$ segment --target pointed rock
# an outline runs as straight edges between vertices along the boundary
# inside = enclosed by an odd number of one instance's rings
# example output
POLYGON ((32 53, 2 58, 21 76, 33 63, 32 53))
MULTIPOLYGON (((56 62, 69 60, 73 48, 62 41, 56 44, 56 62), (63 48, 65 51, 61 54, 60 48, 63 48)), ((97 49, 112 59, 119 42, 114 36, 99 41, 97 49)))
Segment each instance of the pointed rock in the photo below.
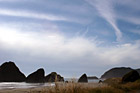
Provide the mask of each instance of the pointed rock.
POLYGON ((44 77, 45 72, 43 68, 42 68, 40 69, 39 69, 28 76, 27 75, 26 82, 29 83, 43 83, 44 81, 44 79, 45 75, 44 77))
POLYGON ((3 63, 0 67, 0 82, 21 82, 25 81, 26 77, 25 76, 19 69, 15 64, 16 63, 10 61, 8 62, 3 63))
POLYGON ((88 81, 87 76, 88 75, 84 74, 79 78, 78 82, 83 83, 89 82, 88 81))

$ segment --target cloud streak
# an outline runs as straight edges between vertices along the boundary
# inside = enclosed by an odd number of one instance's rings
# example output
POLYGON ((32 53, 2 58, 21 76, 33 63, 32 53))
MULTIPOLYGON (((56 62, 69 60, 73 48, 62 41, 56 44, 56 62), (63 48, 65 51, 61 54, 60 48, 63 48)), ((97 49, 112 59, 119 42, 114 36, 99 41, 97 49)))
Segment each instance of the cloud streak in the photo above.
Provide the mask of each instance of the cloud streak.
MULTIPOLYGON (((2 27, 4 28, 0 28, 0 51, 4 51, 3 52, 8 50, 8 55, 9 53, 14 56, 14 60, 22 61, 26 59, 27 57, 26 61, 33 64, 36 62, 36 64, 41 63, 49 66, 51 64, 67 64, 65 67, 69 64, 69 65, 73 65, 73 69, 77 69, 77 71, 81 71, 84 66, 87 71, 91 70, 95 66, 99 67, 103 66, 114 65, 124 64, 126 62, 131 63, 131 65, 136 63, 139 62, 140 58, 139 59, 140 51, 140 42, 137 42, 133 45, 128 43, 116 46, 104 47, 100 46, 97 42, 100 42, 95 39, 96 40, 92 41, 84 37, 78 37, 66 38, 63 34, 57 33, 45 32, 41 33, 35 32, 26 32, 20 31, 16 29, 9 29, 2 27)), ((55 65, 56 67, 57 69, 57 65, 55 65)), ((23 63, 26 64, 26 62, 23 63)))
POLYGON ((122 36, 122 32, 120 30, 117 26, 116 21, 115 14, 113 9, 112 2, 111 0, 101 0, 103 1, 96 0, 92 1, 94 0, 86 0, 87 2, 97 9, 100 15, 107 21, 111 24, 115 31, 115 33, 117 37, 117 41, 121 41, 122 36))
POLYGON ((64 17, 60 16, 56 16, 49 14, 40 14, 42 13, 38 14, 40 13, 35 13, 30 11, 29 13, 29 11, 25 11, 19 10, 20 11, 15 10, 1 9, 0 10, 0 15, 14 16, 19 17, 31 18, 42 19, 53 21, 66 21, 67 20, 68 22, 68 19, 64 17))

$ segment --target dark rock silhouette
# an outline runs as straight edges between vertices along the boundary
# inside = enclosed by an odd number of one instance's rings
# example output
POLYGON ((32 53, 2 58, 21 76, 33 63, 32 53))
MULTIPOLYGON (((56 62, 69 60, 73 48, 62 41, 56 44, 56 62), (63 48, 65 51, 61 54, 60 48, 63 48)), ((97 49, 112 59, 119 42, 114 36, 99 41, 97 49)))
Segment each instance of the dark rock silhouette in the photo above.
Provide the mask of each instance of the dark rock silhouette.
POLYGON ((122 79, 122 83, 133 82, 139 79, 140 79, 140 75, 139 74, 136 70, 133 70, 131 71, 125 75, 124 75, 122 79))
POLYGON ((89 82, 88 81, 87 76, 88 75, 84 74, 79 78, 78 82, 83 83, 89 82))
POLYGON ((122 77, 127 73, 133 70, 134 69, 132 69, 128 67, 129 68, 123 67, 119 67, 117 68, 113 68, 105 72, 101 77, 103 79, 105 79, 117 77, 122 77))
POLYGON ((27 75, 26 82, 29 83, 41 83, 45 82, 44 79, 45 76, 44 75, 45 73, 43 68, 42 68, 40 69, 39 69, 28 76, 27 75))
POLYGON ((136 70, 139 74, 140 76, 140 69, 136 69, 136 70))
POLYGON ((104 81, 100 80, 99 81, 98 83, 102 83, 104 81))
POLYGON ((45 77, 45 82, 64 82, 64 78, 55 72, 53 72, 51 73, 45 77))
POLYGON ((21 82, 25 81, 26 77, 25 76, 19 69, 15 64, 16 63, 10 61, 8 62, 3 63, 0 67, 0 82, 21 82))
POLYGON ((62 82, 64 82, 64 79, 61 75, 57 74, 57 81, 62 82))
POLYGON ((95 76, 89 76, 86 78, 91 79, 99 79, 95 76))

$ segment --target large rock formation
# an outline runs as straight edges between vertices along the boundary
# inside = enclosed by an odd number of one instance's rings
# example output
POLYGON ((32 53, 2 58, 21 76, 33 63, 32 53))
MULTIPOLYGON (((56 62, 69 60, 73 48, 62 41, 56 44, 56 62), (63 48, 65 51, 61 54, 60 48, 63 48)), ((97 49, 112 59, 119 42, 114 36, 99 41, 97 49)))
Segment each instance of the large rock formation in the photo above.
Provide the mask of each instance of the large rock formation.
POLYGON ((132 82, 136 81, 136 80, 140 79, 140 75, 139 74, 136 70, 133 70, 131 71, 125 75, 123 76, 122 81, 123 83, 132 82))
POLYGON ((88 81, 87 76, 88 75, 84 74, 79 78, 78 82, 83 83, 89 82, 88 81))
POLYGON ((3 63, 0 67, 0 82, 21 82, 25 81, 26 77, 25 76, 19 69, 15 64, 16 63, 10 61, 8 62, 3 63))
POLYGON ((122 77, 127 73, 133 70, 134 69, 123 67, 119 67, 117 68, 113 68, 104 73, 101 77, 103 79, 105 79, 117 77, 122 77))
POLYGON ((28 76, 27 75, 26 82, 29 83, 41 83, 45 82, 44 79, 45 75, 44 77, 45 73, 43 68, 42 68, 40 69, 39 69, 28 76))
POLYGON ((53 72, 51 73, 45 77, 45 82, 63 82, 64 80, 65 79, 55 72, 53 72))

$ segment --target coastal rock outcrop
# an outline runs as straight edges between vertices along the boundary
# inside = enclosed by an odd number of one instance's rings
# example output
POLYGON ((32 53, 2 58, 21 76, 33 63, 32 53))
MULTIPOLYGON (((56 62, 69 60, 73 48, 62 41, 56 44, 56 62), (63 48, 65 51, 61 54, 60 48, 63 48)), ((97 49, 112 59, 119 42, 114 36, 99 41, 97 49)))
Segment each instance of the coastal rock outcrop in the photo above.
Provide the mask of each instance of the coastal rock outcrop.
POLYGON ((140 76, 140 69, 136 69, 136 70, 139 74, 140 76))
POLYGON ((26 82, 29 83, 42 83, 46 81, 44 81, 45 73, 45 72, 43 68, 41 68, 36 71, 32 73, 28 76, 27 75, 26 82))
POLYGON ((139 74, 136 70, 133 70, 131 71, 125 75, 124 75, 122 79, 122 83, 133 82, 139 79, 140 79, 140 75, 139 74))
POLYGON ((25 81, 26 77, 25 76, 19 69, 15 64, 16 63, 10 61, 8 62, 3 63, 0 67, 0 82, 21 82, 25 81))
POLYGON ((134 69, 132 69, 128 67, 129 68, 123 67, 116 67, 118 68, 113 68, 105 72, 101 77, 103 79, 114 78, 118 77, 122 77, 129 72, 133 70, 134 69))
POLYGON ((88 75, 84 74, 79 78, 78 82, 83 83, 89 82, 88 81, 87 76, 88 75))
POLYGON ((51 73, 45 77, 45 82, 64 82, 64 78, 55 72, 53 72, 51 73))

